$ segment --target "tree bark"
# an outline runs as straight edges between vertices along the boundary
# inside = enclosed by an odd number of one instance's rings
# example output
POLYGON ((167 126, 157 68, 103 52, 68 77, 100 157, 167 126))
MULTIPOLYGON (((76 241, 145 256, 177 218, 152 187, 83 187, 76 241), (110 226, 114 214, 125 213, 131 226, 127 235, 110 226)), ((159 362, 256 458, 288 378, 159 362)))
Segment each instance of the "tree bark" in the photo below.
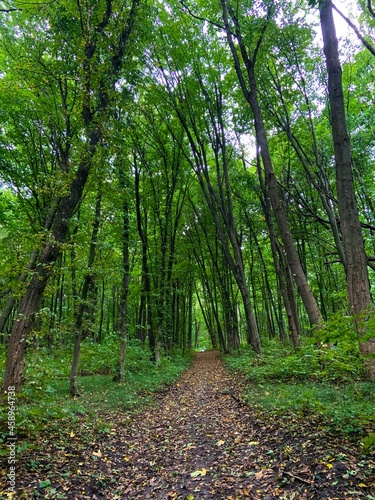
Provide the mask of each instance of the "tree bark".
MULTIPOLYGON (((108 93, 110 87, 114 85, 122 66, 126 47, 135 22, 138 5, 141 0, 132 0, 131 8, 127 20, 118 36, 116 49, 110 59, 110 67, 99 83, 99 102, 93 106, 91 95, 91 79, 92 61, 97 49, 97 39, 107 27, 112 14, 112 2, 108 1, 101 23, 92 30, 92 39, 86 40, 85 57, 83 63, 85 74, 82 109, 82 114, 87 142, 87 150, 78 166, 74 177, 69 186, 68 194, 53 201, 46 223, 51 219, 51 229, 48 233, 37 263, 32 277, 20 302, 18 315, 12 329, 9 343, 7 360, 2 389, 2 397, 9 386, 14 386, 16 392, 20 392, 22 387, 26 352, 26 340, 32 326, 41 299, 54 264, 60 252, 61 244, 65 242, 69 228, 69 222, 82 198, 83 192, 89 173, 92 160, 102 137, 101 123, 99 118, 110 104, 108 93)), ((61 166, 62 170, 66 170, 65 160, 61 166)))
POLYGON ((128 293, 129 292, 130 274, 129 247, 130 226, 129 211, 129 204, 126 198, 124 173, 121 168, 119 175, 120 185, 121 186, 124 198, 122 205, 123 211, 123 237, 122 260, 122 285, 119 309, 120 308, 119 332, 120 340, 119 365, 119 371, 115 375, 114 380, 122 384, 125 380, 125 363, 128 339, 127 328, 128 293))
POLYGON ((148 257, 148 252, 147 223, 147 219, 144 224, 146 229, 143 228, 141 211, 140 190, 140 171, 138 167, 137 158, 136 154, 134 152, 134 162, 133 164, 135 172, 135 190, 136 206, 137 228, 142 244, 142 272, 143 288, 142 293, 145 297, 145 304, 148 330, 147 331, 151 353, 151 359, 154 363, 156 360, 156 347, 157 341, 156 334, 154 329, 153 306, 151 295, 151 286, 148 257))
MULTIPOLYGON (((285 210, 279 195, 277 183, 268 146, 267 136, 257 92, 257 86, 255 72, 255 53, 252 59, 250 58, 242 36, 238 21, 232 8, 228 5, 226 0, 221 0, 223 18, 229 45, 232 55, 236 72, 242 91, 252 110, 254 121, 257 146, 263 163, 265 180, 270 200, 290 266, 293 273, 298 290, 304 304, 311 326, 320 327, 322 320, 320 310, 309 286, 296 249, 294 243, 285 210), (244 75, 238 53, 234 41, 234 35, 229 23, 228 11, 233 22, 241 56, 246 69, 246 80, 244 75)), ((261 37, 257 46, 258 49, 261 42, 261 37)))
POLYGON ((78 168, 77 175, 71 184, 70 193, 67 197, 63 199, 57 212, 54 226, 44 245, 32 278, 26 289, 25 293, 20 302, 18 315, 12 329, 9 343, 7 360, 3 383, 3 388, 4 392, 10 386, 14 386, 16 392, 20 392, 23 384, 23 378, 26 350, 26 342, 27 336, 30 331, 44 291, 53 266, 60 252, 60 245, 66 238, 68 231, 68 221, 71 217, 78 203, 82 196, 83 189, 87 178, 89 169, 86 162, 82 162, 78 168))
POLYGON ((366 362, 369 379, 375 380, 375 358, 366 355, 375 355, 375 337, 369 338, 366 334, 366 341, 361 339, 367 332, 365 322, 373 311, 373 305, 367 267, 367 258, 364 245, 355 194, 351 163, 351 148, 349 135, 347 130, 342 83, 342 73, 340 61, 331 0, 324 0, 319 3, 320 19, 324 45, 324 50, 328 75, 328 85, 331 119, 332 134, 334 147, 338 204, 346 263, 347 292, 349 305, 354 316, 355 322, 359 336, 359 347, 362 354, 366 356, 366 362))

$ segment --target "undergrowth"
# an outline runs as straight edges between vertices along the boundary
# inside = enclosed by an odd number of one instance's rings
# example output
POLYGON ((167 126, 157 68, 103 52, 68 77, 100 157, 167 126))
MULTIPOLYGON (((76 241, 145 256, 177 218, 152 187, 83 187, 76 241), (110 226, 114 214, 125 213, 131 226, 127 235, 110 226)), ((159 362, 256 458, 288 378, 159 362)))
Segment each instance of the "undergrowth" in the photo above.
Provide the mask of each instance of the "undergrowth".
MULTIPOLYGON (((91 342, 83 342, 78 381, 81 397, 72 399, 69 394, 69 372, 72 352, 63 349, 50 353, 44 348, 29 352, 26 370, 26 381, 22 393, 17 395, 16 410, 16 434, 23 444, 18 444, 20 453, 22 446, 28 447, 29 438, 33 437, 36 433, 57 427, 63 428, 84 420, 88 431, 107 432, 109 428, 108 415, 112 413, 124 415, 151 401, 153 393, 165 386, 173 383, 190 364, 191 354, 182 355, 179 351, 170 356, 163 356, 159 367, 151 362, 149 350, 135 341, 128 346, 126 360, 125 382, 121 384, 113 381, 118 354, 118 346, 113 338, 101 344, 95 344, 91 342)), ((7 409, 4 407, 0 409, 0 421, 6 422, 7 409)), ((0 443, 6 440, 6 431, 0 437, 0 443)), ((6 429, 6 425, 0 427, 6 429)))
POLYGON ((346 338, 331 347, 311 339, 302 344, 298 352, 278 341, 270 341, 264 346, 262 356, 255 356, 248 348, 239 353, 227 356, 225 360, 228 367, 245 375, 247 382, 243 398, 254 408, 258 408, 260 412, 267 412, 276 416, 290 414, 302 417, 309 416, 319 421, 321 426, 334 433, 361 438, 365 452, 374 447, 373 441, 375 421, 375 397, 374 384, 364 380, 363 364, 355 343, 346 338))

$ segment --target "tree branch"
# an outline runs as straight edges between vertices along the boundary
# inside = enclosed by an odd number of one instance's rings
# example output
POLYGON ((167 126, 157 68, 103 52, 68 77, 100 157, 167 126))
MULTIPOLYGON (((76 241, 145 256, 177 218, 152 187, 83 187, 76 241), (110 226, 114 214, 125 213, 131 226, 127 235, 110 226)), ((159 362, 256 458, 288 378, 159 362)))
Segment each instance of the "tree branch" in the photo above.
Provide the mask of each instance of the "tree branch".
POLYGON ((373 56, 375 56, 375 47, 371 44, 362 36, 357 28, 348 17, 346 17, 333 3, 332 5, 333 9, 340 15, 353 30, 357 36, 358 38, 366 48, 370 51, 373 56))
POLYGON ((370 13, 373 18, 375 18, 375 13, 372 7, 371 0, 367 0, 367 6, 370 13))
POLYGON ((180 3, 190 16, 196 19, 201 21, 206 22, 222 30, 225 30, 225 27, 222 25, 213 21, 199 16, 193 13, 189 7, 186 4, 184 0, 180 0, 180 3))

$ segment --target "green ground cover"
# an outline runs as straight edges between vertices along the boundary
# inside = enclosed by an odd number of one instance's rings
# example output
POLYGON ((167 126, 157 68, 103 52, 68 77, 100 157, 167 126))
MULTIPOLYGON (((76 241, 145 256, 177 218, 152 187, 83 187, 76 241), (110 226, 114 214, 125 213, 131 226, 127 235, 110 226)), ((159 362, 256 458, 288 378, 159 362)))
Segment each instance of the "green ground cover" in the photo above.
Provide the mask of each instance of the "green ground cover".
POLYGON ((248 404, 262 412, 268 412, 278 418, 308 417, 314 419, 319 427, 325 427, 328 431, 353 437, 359 440, 362 444, 364 451, 368 451, 374 447, 375 436, 374 432, 375 422, 375 395, 374 384, 364 379, 363 366, 359 355, 354 346, 339 345, 329 348, 309 342, 304 343, 298 352, 294 352, 292 348, 277 341, 271 341, 264 346, 262 356, 255 356, 248 350, 225 357, 226 363, 229 369, 237 371, 244 375, 246 381, 243 397, 248 404))

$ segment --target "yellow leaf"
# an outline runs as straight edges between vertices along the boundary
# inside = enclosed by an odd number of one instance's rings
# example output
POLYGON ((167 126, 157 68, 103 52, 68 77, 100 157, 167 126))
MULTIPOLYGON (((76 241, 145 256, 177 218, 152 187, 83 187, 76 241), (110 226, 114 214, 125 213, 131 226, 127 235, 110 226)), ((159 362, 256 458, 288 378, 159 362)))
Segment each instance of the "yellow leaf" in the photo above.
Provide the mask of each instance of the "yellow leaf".
POLYGON ((204 467, 203 469, 192 472, 190 475, 192 477, 205 476, 207 473, 207 471, 204 467))
POLYGON ((330 463, 327 463, 326 466, 330 469, 334 468, 332 467, 334 466, 330 463))
POLYGON ((252 445, 257 445, 260 443, 257 441, 251 441, 253 442, 250 442, 247 444, 251 446, 252 445))
POLYGON ((70 433, 70 437, 74 437, 75 435, 73 431, 70 433))
POLYGON ((216 442, 216 445, 219 446, 223 445, 225 442, 224 440, 220 440, 216 442))
POLYGON ((124 460, 128 462, 130 459, 129 457, 124 456, 124 460))
POLYGON ((81 474, 81 470, 79 468, 77 471, 77 474, 81 474))
POLYGON ((186 498, 186 500, 194 500, 194 495, 193 494, 189 494, 186 498))
POLYGON ((361 483, 357 486, 364 488, 367 488, 367 485, 363 483, 361 483))

